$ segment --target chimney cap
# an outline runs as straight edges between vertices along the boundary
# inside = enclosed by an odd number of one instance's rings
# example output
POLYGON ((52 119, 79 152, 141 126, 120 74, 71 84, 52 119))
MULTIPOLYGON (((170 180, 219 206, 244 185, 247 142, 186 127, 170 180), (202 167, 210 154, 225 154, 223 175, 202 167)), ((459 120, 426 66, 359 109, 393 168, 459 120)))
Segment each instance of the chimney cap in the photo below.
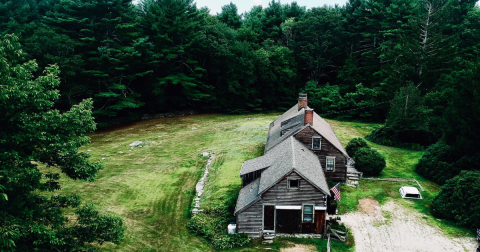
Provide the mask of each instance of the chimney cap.
POLYGON ((307 93, 299 93, 299 98, 307 98, 307 93))

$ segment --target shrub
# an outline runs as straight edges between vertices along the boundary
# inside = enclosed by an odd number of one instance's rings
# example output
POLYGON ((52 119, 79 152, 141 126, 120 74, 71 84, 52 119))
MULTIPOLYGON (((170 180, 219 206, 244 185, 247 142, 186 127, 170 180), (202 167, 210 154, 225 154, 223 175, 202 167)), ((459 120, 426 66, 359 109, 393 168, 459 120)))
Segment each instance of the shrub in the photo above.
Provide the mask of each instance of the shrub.
POLYGON ((449 179, 460 173, 461 169, 460 167, 454 165, 454 160, 451 160, 449 156, 451 152, 451 147, 447 145, 444 141, 441 140, 434 144, 429 147, 416 165, 415 169, 417 173, 439 184, 443 184, 449 179))
POLYGON ((227 232, 227 228, 228 224, 233 217, 232 214, 233 211, 229 211, 230 207, 228 203, 223 205, 214 207, 205 208, 203 212, 198 213, 189 220, 187 227, 191 232, 204 236, 212 242, 213 246, 217 249, 224 249, 238 247, 246 245, 251 239, 245 234, 241 234, 229 235, 227 232))
POLYGON ((354 138, 347 144, 346 149, 347 153, 353 158, 355 155, 356 151, 360 149, 360 148, 369 147, 366 141, 362 138, 354 138))
POLYGON ((453 220, 459 224, 468 228, 475 229, 480 227, 480 172, 470 171, 462 171, 459 175, 447 181, 445 185, 443 185, 439 194, 435 198, 432 205, 433 215, 439 218, 444 218, 453 220))
POLYGON ((375 150, 374 150, 369 147, 365 147, 358 149, 355 153, 354 159, 356 168, 360 171, 369 176, 379 175, 386 166, 386 162, 384 157, 379 153, 375 150))

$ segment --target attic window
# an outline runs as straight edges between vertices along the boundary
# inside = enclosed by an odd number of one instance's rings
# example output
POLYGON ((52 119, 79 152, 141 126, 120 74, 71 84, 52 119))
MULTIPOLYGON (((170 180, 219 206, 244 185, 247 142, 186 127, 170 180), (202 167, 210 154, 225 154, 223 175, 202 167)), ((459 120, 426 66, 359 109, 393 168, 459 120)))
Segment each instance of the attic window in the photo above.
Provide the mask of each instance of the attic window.
POLYGON ((321 137, 319 136, 313 136, 312 139, 312 149, 316 150, 320 150, 321 148, 321 137))
POLYGON ((288 180, 288 188, 291 189, 298 189, 299 187, 299 180, 288 180))
POLYGON ((314 206, 312 205, 304 205, 303 208, 303 222, 306 223, 313 223, 314 211, 314 206))

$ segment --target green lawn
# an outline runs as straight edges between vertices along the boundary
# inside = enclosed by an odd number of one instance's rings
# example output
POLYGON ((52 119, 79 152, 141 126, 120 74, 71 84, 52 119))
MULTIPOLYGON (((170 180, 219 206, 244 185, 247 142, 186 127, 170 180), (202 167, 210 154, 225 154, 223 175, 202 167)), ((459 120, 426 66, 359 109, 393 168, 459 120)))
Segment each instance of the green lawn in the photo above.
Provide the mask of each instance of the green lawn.
MULTIPOLYGON (((229 115, 215 115, 211 114, 148 120, 99 131, 91 135, 91 142, 88 146, 82 147, 81 151, 90 153, 92 160, 105 159, 106 168, 98 173, 96 182, 73 181, 65 177, 61 180, 62 189, 59 193, 78 193, 82 198, 84 203, 93 202, 102 212, 114 214, 123 218, 126 226, 126 238, 120 245, 106 244, 102 246, 102 251, 214 251, 213 247, 204 239, 188 232, 186 226, 191 210, 195 184, 202 175, 206 164, 206 159, 201 156, 203 151, 216 152, 206 187, 205 195, 201 202, 202 206, 212 205, 222 201, 230 193, 240 188, 239 170, 243 161, 262 155, 270 122, 276 118, 279 114, 229 115), (144 147, 131 149, 128 145, 137 139, 146 143, 144 147)), ((425 214, 430 223, 440 226, 447 233, 454 235, 463 234, 463 230, 454 227, 449 223, 435 220, 429 213, 429 204, 439 188, 436 184, 429 182, 413 172, 413 166, 421 156, 422 152, 387 147, 368 143, 387 157, 387 167, 381 176, 415 178, 427 189, 426 200, 406 205, 425 214)), ((398 198, 398 190, 400 186, 395 183, 362 181, 360 189, 343 188, 342 201, 340 208, 343 212, 355 210, 360 197, 373 197, 382 203, 389 199, 398 198)), ((344 145, 352 138, 366 135, 374 124, 328 120, 344 145)), ((254 241, 250 246, 232 251, 258 251, 268 247, 275 251, 282 247, 290 246, 290 242, 312 244, 323 250, 325 240, 308 240, 278 239, 269 246, 254 241)), ((333 243, 334 251, 346 251, 354 249, 339 243, 333 243)))

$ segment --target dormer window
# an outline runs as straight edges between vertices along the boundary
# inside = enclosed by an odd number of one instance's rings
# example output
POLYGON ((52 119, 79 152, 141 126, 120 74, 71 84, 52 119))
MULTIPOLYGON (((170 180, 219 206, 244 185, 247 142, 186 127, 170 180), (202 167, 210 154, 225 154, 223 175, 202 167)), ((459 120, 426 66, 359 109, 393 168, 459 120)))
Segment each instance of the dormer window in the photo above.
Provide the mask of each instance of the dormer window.
POLYGON ((320 150, 321 148, 321 137, 319 136, 313 136, 312 139, 312 149, 316 150, 320 150))

